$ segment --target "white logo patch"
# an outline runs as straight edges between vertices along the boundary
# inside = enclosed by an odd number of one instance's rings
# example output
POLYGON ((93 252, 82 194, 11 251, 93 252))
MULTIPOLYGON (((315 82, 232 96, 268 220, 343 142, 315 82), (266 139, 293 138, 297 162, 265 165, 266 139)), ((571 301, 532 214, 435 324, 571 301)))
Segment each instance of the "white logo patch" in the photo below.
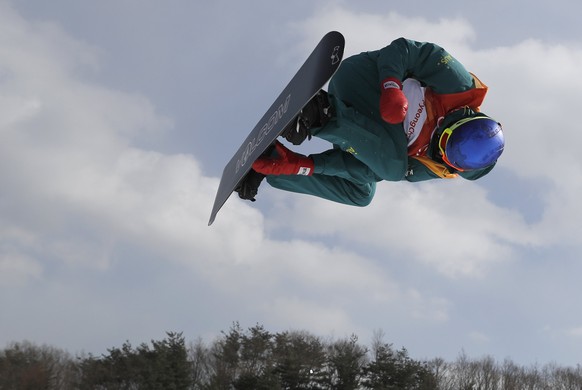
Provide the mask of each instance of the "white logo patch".
POLYGON ((309 176, 311 169, 308 167, 300 167, 298 173, 297 171, 297 175, 300 175, 309 176))

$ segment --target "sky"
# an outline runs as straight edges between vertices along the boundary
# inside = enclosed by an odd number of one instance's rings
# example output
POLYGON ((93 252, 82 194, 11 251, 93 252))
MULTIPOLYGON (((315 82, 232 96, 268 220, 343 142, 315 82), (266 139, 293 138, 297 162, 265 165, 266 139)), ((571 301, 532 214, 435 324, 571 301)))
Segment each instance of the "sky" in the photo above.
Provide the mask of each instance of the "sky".
MULTIPOLYGON (((214 340, 236 320, 244 329, 261 323, 268 331, 305 330, 322 337, 344 338, 356 334, 365 346, 380 329, 388 343, 407 348, 413 359, 455 358, 462 352, 477 359, 486 355, 527 365, 554 362, 563 365, 582 364, 581 248, 582 136, 576 115, 582 96, 582 28, 575 18, 582 10, 579 2, 560 0, 551 2, 451 1, 426 4, 420 1, 300 1, 72 0, 0 0, 0 347, 22 340, 55 346, 76 353, 101 354, 127 340, 135 344, 165 338, 165 331, 182 331, 187 339, 214 340), (481 110, 503 123, 507 148, 492 173, 478 181, 380 182, 371 206, 356 208, 262 186, 255 204, 230 197, 212 226, 207 225, 223 167, 324 34, 334 29, 345 34, 346 56, 383 47, 400 36, 439 43, 491 88, 481 110)), ((330 145, 316 140, 292 149, 305 154, 324 150, 330 145)))

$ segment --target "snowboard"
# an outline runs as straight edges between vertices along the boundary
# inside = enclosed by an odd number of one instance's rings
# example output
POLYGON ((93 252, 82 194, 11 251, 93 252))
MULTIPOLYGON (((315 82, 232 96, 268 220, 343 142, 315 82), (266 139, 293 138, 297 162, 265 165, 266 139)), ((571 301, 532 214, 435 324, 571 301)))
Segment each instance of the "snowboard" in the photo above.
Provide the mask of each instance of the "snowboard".
POLYGON ((342 60, 345 42, 343 35, 335 30, 326 34, 321 40, 298 71, 250 133, 224 168, 215 199, 208 225, 210 226, 214 221, 218 212, 238 185, 250 170, 253 162, 272 144, 290 122, 298 115, 300 111, 317 93, 329 80, 337 70, 342 60))

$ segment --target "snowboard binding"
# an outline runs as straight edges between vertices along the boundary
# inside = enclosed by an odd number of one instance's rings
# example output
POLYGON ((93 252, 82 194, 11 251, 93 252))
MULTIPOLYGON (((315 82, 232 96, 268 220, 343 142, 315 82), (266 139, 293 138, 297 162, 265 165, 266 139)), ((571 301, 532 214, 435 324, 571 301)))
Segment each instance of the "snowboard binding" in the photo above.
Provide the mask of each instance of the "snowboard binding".
POLYGON ((311 129, 325 126, 333 115, 333 109, 326 91, 320 90, 306 105, 284 130, 282 131, 281 136, 294 145, 299 145, 307 138, 310 140, 312 136, 311 129))

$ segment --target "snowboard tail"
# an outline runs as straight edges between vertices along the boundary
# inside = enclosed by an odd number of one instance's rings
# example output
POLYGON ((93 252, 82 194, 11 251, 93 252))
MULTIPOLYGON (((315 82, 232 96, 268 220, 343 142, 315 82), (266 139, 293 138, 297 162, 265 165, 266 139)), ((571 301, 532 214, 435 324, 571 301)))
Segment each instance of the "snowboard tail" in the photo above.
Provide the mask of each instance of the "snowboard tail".
POLYGON ((337 70, 342 60, 345 42, 343 35, 335 30, 325 35, 298 71, 250 133, 231 159, 224 168, 209 221, 209 226, 213 223, 218 212, 251 168, 252 164, 276 139, 290 122, 298 115, 300 111, 317 93, 329 80, 337 70))

